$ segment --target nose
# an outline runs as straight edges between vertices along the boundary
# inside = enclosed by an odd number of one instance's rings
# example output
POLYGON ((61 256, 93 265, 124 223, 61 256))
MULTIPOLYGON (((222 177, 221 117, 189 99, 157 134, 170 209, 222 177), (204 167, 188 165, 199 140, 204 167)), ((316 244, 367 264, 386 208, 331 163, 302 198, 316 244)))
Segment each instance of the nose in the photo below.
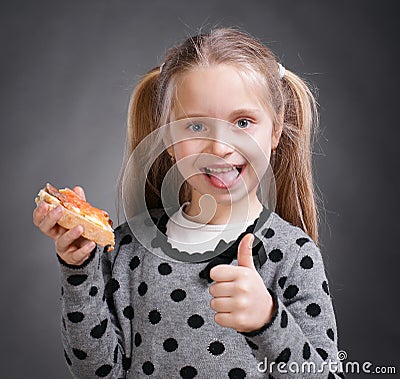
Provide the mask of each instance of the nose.
POLYGON ((212 154, 223 157, 233 152, 233 149, 227 141, 227 133, 229 133, 226 127, 224 128, 221 124, 211 129, 213 129, 208 141, 208 151, 212 154))

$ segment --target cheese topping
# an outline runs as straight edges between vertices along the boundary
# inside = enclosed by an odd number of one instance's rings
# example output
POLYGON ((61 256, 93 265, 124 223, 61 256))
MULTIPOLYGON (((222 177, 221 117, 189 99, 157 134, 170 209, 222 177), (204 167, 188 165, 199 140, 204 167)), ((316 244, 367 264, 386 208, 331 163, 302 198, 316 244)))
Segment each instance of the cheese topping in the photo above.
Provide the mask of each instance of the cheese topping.
POLYGON ((61 204, 67 209, 76 213, 88 220, 105 229, 112 231, 112 223, 107 212, 103 210, 94 207, 84 200, 79 197, 76 193, 68 188, 58 190, 48 183, 45 189, 41 189, 38 194, 38 196, 35 200, 37 204, 41 201, 46 201, 46 197, 51 196, 53 202, 57 205, 61 204))
POLYGON ((63 205, 68 209, 72 210, 80 214, 87 219, 96 224, 106 228, 112 230, 111 226, 112 224, 110 219, 108 213, 103 210, 96 208, 92 206, 87 202, 83 200, 73 191, 67 188, 58 190, 60 193, 66 197, 66 201, 62 201, 63 205))

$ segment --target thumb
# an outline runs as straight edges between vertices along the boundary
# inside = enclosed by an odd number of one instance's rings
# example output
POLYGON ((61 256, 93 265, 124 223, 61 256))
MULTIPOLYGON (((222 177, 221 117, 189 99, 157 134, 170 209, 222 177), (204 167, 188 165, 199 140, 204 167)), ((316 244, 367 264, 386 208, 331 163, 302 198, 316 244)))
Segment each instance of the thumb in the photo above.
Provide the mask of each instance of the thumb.
POLYGON ((237 253, 238 266, 241 266, 250 268, 255 270, 254 261, 253 262, 252 251, 252 246, 254 239, 254 235, 251 233, 247 233, 242 239, 238 247, 238 255, 237 253))
POLYGON ((75 186, 73 189, 74 192, 82 199, 86 201, 85 193, 84 192, 83 188, 79 186, 75 186))

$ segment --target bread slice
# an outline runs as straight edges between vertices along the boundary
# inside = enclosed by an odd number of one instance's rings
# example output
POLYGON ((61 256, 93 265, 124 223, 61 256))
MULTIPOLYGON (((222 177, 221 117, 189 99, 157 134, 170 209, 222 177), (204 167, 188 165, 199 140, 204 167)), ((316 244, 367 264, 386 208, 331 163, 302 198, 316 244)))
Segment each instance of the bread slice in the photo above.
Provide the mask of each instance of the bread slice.
POLYGON ((67 198, 63 195, 63 191, 72 191, 68 188, 59 191, 49 183, 47 183, 45 188, 42 188, 35 199, 37 206, 43 201, 50 205, 50 210, 60 205, 64 206, 63 213, 57 223, 61 226, 67 229, 71 229, 78 225, 82 225, 84 228, 83 237, 94 242, 99 245, 108 247, 107 251, 113 250, 115 242, 114 237, 114 233, 112 227, 112 222, 108 217, 108 213, 93 207, 88 203, 81 200, 78 202, 86 207, 86 212, 83 212, 81 208, 76 204, 68 203, 67 198), (104 216, 103 219, 96 217, 96 211, 100 213, 104 216), (89 212, 88 210, 91 210, 95 212, 89 212))

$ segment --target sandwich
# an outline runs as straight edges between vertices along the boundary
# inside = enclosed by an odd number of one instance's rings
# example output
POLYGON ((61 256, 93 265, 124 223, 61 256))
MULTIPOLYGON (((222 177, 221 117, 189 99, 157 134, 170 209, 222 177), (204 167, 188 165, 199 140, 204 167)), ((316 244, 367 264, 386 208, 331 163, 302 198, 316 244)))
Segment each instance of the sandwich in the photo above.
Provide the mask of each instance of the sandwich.
POLYGON ((73 190, 66 188, 59 190, 47 182, 45 187, 40 190, 35 200, 38 206, 43 201, 50 205, 50 210, 60 205, 65 209, 61 217, 57 222, 61 226, 67 229, 71 229, 78 225, 82 225, 84 229, 82 236, 87 239, 93 241, 100 246, 107 247, 107 251, 113 250, 115 242, 114 237, 113 224, 107 212, 103 210, 94 207, 84 200, 79 197, 73 190))

